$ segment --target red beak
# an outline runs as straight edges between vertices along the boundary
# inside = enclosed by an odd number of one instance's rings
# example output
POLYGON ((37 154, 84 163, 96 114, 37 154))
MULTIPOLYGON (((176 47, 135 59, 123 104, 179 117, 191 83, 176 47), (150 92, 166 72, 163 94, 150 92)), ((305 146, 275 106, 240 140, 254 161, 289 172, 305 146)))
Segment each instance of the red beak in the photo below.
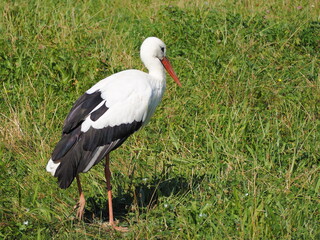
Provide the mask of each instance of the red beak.
POLYGON ((180 87, 182 87, 182 86, 179 80, 172 67, 169 61, 165 56, 161 61, 162 64, 169 74, 180 87))

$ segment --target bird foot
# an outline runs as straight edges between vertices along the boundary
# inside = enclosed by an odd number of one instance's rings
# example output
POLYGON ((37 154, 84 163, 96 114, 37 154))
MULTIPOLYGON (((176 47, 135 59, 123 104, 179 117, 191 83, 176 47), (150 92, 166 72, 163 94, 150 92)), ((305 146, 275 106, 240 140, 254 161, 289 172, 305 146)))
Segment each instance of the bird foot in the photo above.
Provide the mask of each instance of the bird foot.
POLYGON ((129 232, 129 228, 125 227, 117 226, 113 221, 112 223, 110 222, 106 223, 104 223, 105 227, 109 227, 108 228, 110 227, 115 230, 121 232, 129 232))
POLYGON ((78 203, 74 206, 74 210, 78 209, 77 210, 76 217, 79 221, 83 220, 84 210, 85 204, 85 200, 84 202, 81 198, 78 203))
POLYGON ((114 230, 121 232, 129 232, 129 229, 127 227, 123 227, 114 225, 111 225, 114 230))

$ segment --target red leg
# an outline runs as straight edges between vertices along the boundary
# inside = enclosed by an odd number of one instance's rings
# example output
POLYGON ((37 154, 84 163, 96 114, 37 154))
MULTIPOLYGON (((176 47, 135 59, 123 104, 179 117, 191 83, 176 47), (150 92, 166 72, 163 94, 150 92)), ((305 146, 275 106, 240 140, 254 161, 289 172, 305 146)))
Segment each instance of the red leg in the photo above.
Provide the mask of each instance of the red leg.
POLYGON ((78 208, 76 216, 78 220, 82 220, 83 219, 84 209, 86 201, 83 193, 80 180, 79 175, 76 176, 77 183, 79 194, 80 198, 79 196, 79 202, 75 205, 74 209, 78 208))
POLYGON ((123 227, 117 227, 114 221, 113 212, 112 198, 111 181, 111 173, 109 165, 109 154, 107 154, 106 159, 105 170, 105 174, 107 186, 108 194, 108 199, 109 217, 109 222, 110 226, 111 226, 116 230, 124 232, 128 231, 128 229, 123 227))
POLYGON ((111 174, 109 164, 109 153, 106 157, 105 174, 107 186, 108 194, 108 199, 109 217, 109 222, 111 226, 114 226, 113 210, 112 201, 112 193, 110 180, 111 178, 111 174))

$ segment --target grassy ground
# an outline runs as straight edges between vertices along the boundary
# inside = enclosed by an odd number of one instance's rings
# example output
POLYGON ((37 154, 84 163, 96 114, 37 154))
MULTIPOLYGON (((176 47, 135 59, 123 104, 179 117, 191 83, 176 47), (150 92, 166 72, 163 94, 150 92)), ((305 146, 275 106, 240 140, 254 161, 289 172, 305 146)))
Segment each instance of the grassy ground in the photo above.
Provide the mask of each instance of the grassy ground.
POLYGON ((318 0, 284 1, 218 1, 98 1, 94 0, 74 1, 37 0, 23 1, 17 0, 0 2, 0 138, 0 239, 7 239, 178 239, 320 239, 319 191, 320 187, 320 116, 319 112, 320 90, 319 56, 320 40, 320 6, 318 0), (123 234, 111 231, 101 223, 107 221, 105 184, 102 163, 82 176, 87 202, 85 222, 77 222, 72 208, 77 200, 76 183, 66 190, 59 189, 54 178, 44 170, 53 148, 60 136, 62 123, 72 104, 83 92, 103 77, 128 68, 144 69, 139 59, 139 46, 146 36, 158 36, 168 45, 168 55, 183 85, 180 89, 168 77, 167 92, 150 125, 135 135, 111 155, 115 196, 116 217, 122 226, 128 226, 131 232, 123 234))

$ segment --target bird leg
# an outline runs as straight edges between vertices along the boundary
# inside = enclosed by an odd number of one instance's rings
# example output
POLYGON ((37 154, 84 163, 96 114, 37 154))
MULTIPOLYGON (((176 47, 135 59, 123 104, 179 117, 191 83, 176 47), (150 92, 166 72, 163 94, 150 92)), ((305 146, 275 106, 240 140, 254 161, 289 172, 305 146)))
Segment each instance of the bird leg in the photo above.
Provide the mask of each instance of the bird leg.
POLYGON ((128 230, 127 228, 123 227, 116 226, 115 222, 114 221, 113 213, 112 196, 111 180, 111 173, 109 165, 109 154, 107 154, 106 159, 105 170, 105 174, 107 186, 108 194, 108 199, 109 217, 109 225, 113 227, 115 230, 123 232, 127 232, 128 230))
POLYGON ((80 198, 79 196, 79 202, 75 205, 74 209, 78 209, 77 212, 76 216, 78 220, 82 220, 83 218, 84 213, 84 209, 86 201, 83 193, 80 181, 79 175, 76 176, 77 184, 80 198))

